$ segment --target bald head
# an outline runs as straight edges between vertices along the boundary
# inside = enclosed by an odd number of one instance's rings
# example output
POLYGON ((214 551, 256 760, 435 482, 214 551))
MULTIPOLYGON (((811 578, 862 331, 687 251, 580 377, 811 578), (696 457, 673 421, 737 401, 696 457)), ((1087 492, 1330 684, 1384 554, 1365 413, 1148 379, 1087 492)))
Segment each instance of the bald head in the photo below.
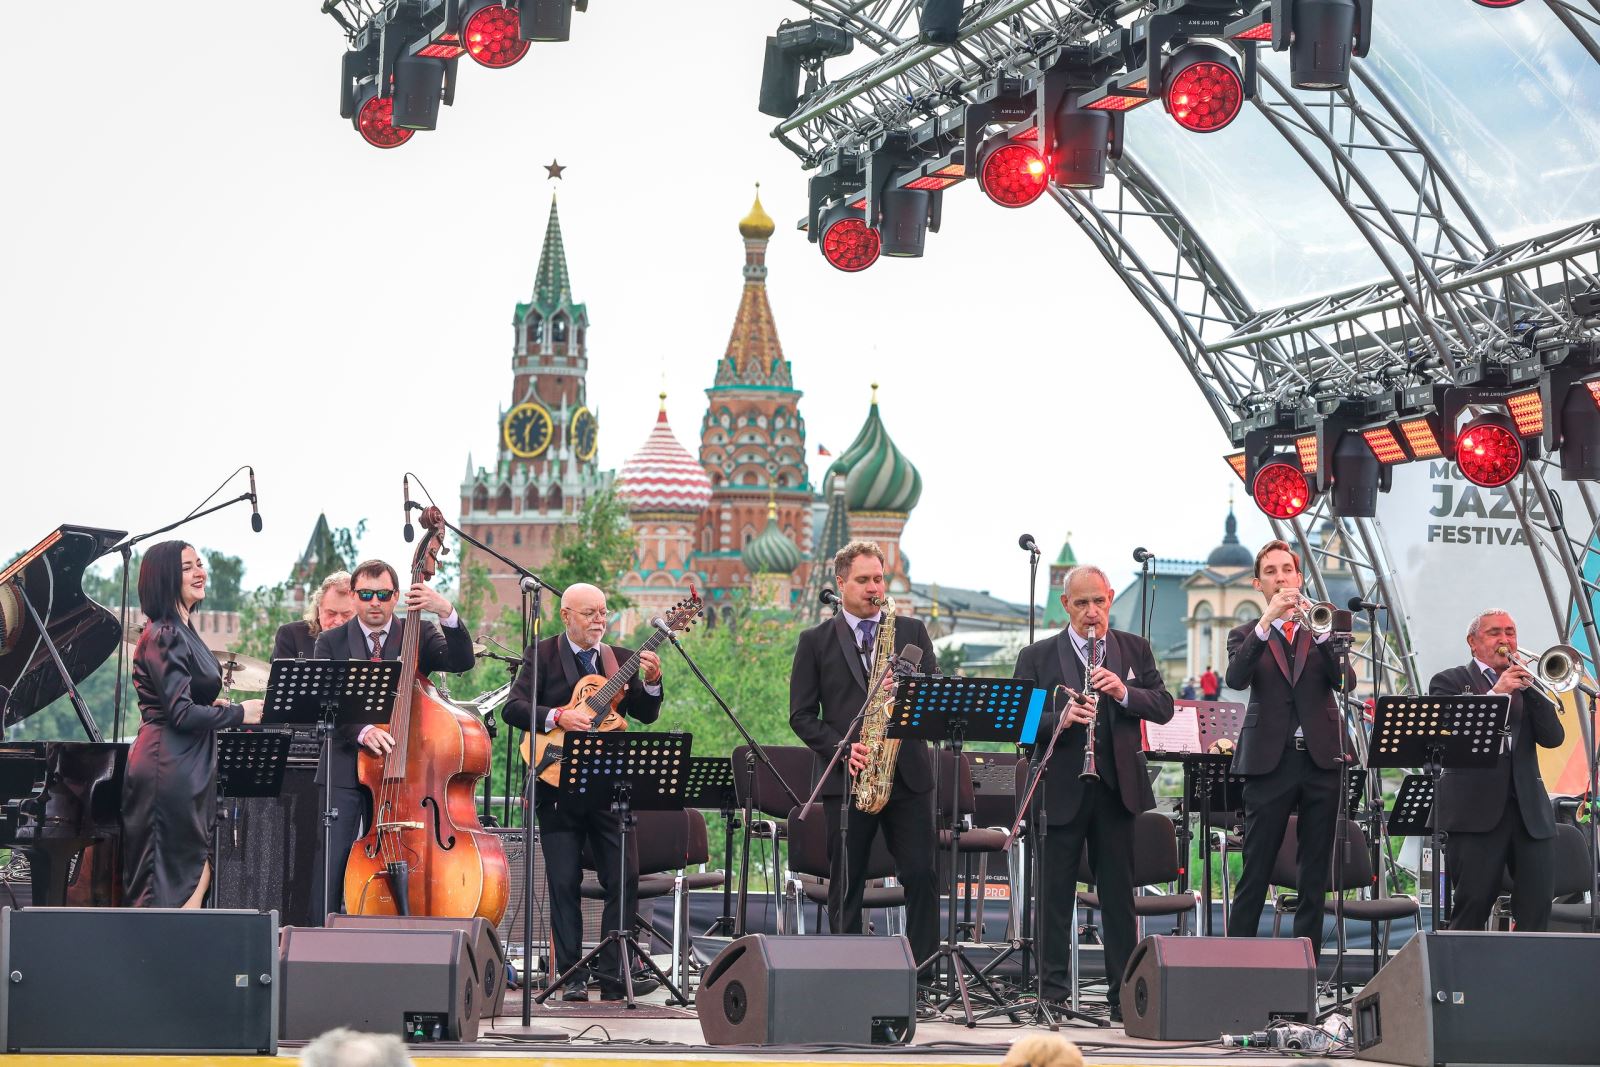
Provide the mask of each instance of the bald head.
POLYGON ((604 592, 596 586, 585 583, 576 583, 567 587, 561 598, 561 615, 567 636, 577 646, 584 649, 593 648, 603 640, 607 627, 606 597, 604 592))

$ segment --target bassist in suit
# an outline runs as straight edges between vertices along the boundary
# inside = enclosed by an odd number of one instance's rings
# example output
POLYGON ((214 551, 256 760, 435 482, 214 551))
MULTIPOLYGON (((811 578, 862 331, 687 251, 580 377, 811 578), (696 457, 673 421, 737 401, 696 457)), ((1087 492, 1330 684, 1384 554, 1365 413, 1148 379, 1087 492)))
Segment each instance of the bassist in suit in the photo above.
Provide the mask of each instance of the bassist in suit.
MULTIPOLYGON (((829 922, 834 933, 861 933, 866 870, 872 843, 881 826, 906 898, 906 934, 919 965, 937 952, 939 904, 935 860, 934 769, 927 742, 917 739, 901 740, 889 799, 880 811, 868 814, 855 806, 841 765, 821 789, 830 849, 829 922), (848 850, 837 848, 841 826, 841 802, 846 808, 848 850)), ((814 752, 813 779, 827 765, 869 694, 878 627, 883 623, 882 601, 887 597, 883 552, 876 543, 857 541, 840 548, 834 560, 835 579, 840 592, 840 614, 803 632, 793 659, 790 687, 790 725, 797 736, 814 752)), ((894 653, 914 645, 922 650, 922 671, 936 670, 936 655, 926 628, 919 620, 901 617, 895 620, 894 653)), ((848 753, 848 771, 852 777, 867 766, 869 747, 854 740, 848 753)))
MULTIPOLYGON (((393 618, 398 602, 398 573, 383 560, 368 560, 357 566, 351 581, 357 608, 355 617, 342 625, 324 631, 315 639, 315 658, 333 660, 397 660, 401 657, 405 626, 422 624, 417 663, 420 673, 470 671, 475 664, 470 633, 449 601, 425 583, 414 584, 404 595, 408 613, 402 621, 393 618), (434 612, 441 621, 437 624, 422 621, 422 611, 434 612)), ((347 858, 370 815, 370 797, 358 782, 357 752, 363 747, 376 755, 386 755, 395 745, 394 737, 382 726, 339 727, 328 746, 329 758, 319 768, 316 783, 321 786, 331 774, 334 815, 331 836, 331 860, 320 853, 322 835, 318 835, 319 852, 313 878, 325 879, 331 908, 341 907, 347 858)), ((314 906, 321 922, 322 896, 314 906)))
POLYGON ((1166 724, 1174 715, 1174 704, 1146 639, 1110 628, 1110 612, 1114 594, 1103 570, 1079 564, 1066 573, 1060 598, 1071 622, 1061 633, 1026 647, 1019 656, 1013 676, 1031 679, 1055 699, 1057 685, 1095 696, 1093 705, 1067 700, 1063 711, 1050 710, 1040 719, 1040 753, 1064 715, 1065 720, 1043 782, 1047 831, 1042 861, 1048 866, 1049 898, 1041 901, 1043 993, 1050 1000, 1067 1001, 1071 996, 1070 943, 1079 860, 1086 842, 1101 902, 1111 1021, 1121 1022, 1120 977, 1135 946, 1137 929, 1134 907, 1134 817, 1156 807, 1143 752, 1141 720, 1166 724), (1080 777, 1092 737, 1097 779, 1080 777), (1085 686, 1086 667, 1092 660, 1098 664, 1085 686), (1098 648, 1090 649, 1091 628, 1098 648))
POLYGON ((1315 636, 1299 622, 1302 579, 1299 557, 1280 539, 1261 547, 1254 563, 1254 587, 1268 598, 1262 618, 1242 625, 1229 632, 1226 683, 1230 689, 1251 691, 1230 773, 1246 776, 1243 866, 1229 918, 1228 937, 1256 936, 1272 870, 1292 812, 1298 807, 1298 870, 1294 936, 1309 938, 1316 954, 1323 944, 1324 902, 1330 879, 1335 835, 1344 797, 1344 774, 1349 758, 1337 696, 1355 688, 1354 671, 1344 674, 1330 634, 1315 636))
MULTIPOLYGON (((591 584, 571 584, 562 595, 560 613, 565 630, 527 649, 502 715, 507 724, 526 730, 572 732, 590 730, 596 715, 584 702, 566 708, 580 680, 591 675, 610 677, 631 655, 628 650, 603 644, 608 618, 605 593, 591 584), (538 657, 539 693, 533 693, 533 662, 538 657)), ((552 974, 561 974, 579 961, 583 954, 580 900, 583 844, 589 844, 605 894, 603 925, 606 932, 626 928, 621 911, 621 886, 615 884, 622 842, 620 821, 607 804, 574 807, 560 801, 559 790, 536 778, 534 796, 549 890, 556 965, 552 974)), ((659 715, 663 696, 660 660, 654 651, 640 651, 638 673, 631 678, 616 710, 639 723, 654 723, 659 715)), ((625 994, 618 976, 618 952, 613 943, 597 961, 602 1000, 621 1000, 625 994)), ((588 979, 580 975, 571 979, 561 994, 562 1001, 587 1001, 588 979)), ((629 898, 637 901, 637 855, 627 856, 629 898)), ((654 978, 633 977, 634 996, 647 995, 658 986, 654 978)))
POLYGON ((1533 678, 1517 657, 1517 630, 1513 618, 1501 609, 1481 613, 1471 622, 1466 639, 1473 658, 1468 664, 1440 672, 1430 681, 1429 695, 1498 694, 1510 696, 1509 734, 1494 768, 1445 769, 1440 780, 1434 816, 1439 830, 1447 834, 1446 858, 1455 896, 1450 930, 1483 930, 1502 887, 1502 872, 1509 869, 1513 877, 1512 911, 1517 931, 1542 931, 1548 928, 1554 889, 1554 837, 1556 830, 1551 803, 1538 769, 1537 747, 1558 748, 1565 736, 1555 705, 1535 687, 1533 678))

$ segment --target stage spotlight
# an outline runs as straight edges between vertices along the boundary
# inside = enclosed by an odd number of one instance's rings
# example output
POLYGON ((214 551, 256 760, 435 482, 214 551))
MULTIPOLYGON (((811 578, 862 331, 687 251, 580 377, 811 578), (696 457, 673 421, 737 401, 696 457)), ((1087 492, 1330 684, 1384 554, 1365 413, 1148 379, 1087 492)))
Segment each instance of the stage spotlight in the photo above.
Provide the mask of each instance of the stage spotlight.
POLYGON ((442 97, 447 60, 425 57, 420 55, 402 56, 396 61, 391 120, 394 127, 410 131, 435 129, 442 97))
POLYGON ((397 128, 393 121, 393 98, 378 97, 376 83, 371 81, 357 91, 355 111, 352 120, 354 127, 367 142, 375 147, 386 149, 402 145, 412 137, 414 130, 397 128))
POLYGON ((1245 480, 1248 466, 1247 454, 1243 450, 1227 454, 1224 458, 1241 482, 1245 480))
POLYGON ((1560 467, 1563 480, 1600 479, 1600 378, 1575 384, 1569 389, 1561 410, 1560 421, 1562 440, 1560 447, 1560 467))
POLYGON ((1491 8, 1506 8, 1515 6, 1523 1, 1521 0, 1473 0, 1480 6, 1491 8))
MULTIPOLYGON (((1388 488, 1388 469, 1364 434, 1344 432, 1334 447, 1331 463, 1332 485, 1332 508, 1340 517, 1375 517, 1379 490, 1388 488)), ((1399 453, 1398 445, 1389 435, 1394 453, 1399 453)), ((1389 434, 1384 428, 1380 433, 1389 434)))
MULTIPOLYGON (((1098 189, 1104 186, 1109 159, 1120 157, 1123 122, 1119 112, 1105 109, 1091 109, 1080 106, 1080 92, 1069 92, 1064 95, 1053 121, 1053 142, 1049 150, 1049 180, 1060 188, 1098 189)), ((1131 97, 1107 97, 1106 99, 1127 100, 1131 97)))
POLYGON ((564 42, 569 40, 573 6, 572 0, 520 0, 520 36, 525 42, 564 42))
POLYGON ((466 0, 461 9, 461 39, 468 55, 476 62, 485 67, 496 69, 508 67, 520 61, 528 52, 530 44, 521 34, 521 16, 517 10, 503 6, 498 0, 466 0))
POLYGON ((1398 427, 1407 449, 1412 459, 1417 461, 1441 458, 1444 453, 1439 430, 1439 419, 1437 415, 1422 414, 1397 420, 1398 427))
POLYGON ((819 247, 829 264, 842 271, 853 273, 869 268, 879 257, 882 243, 878 232, 867 226, 863 209, 840 204, 825 213, 820 223, 819 247))
POLYGON ((1311 500, 1310 483, 1296 461, 1280 459, 1265 464, 1257 471, 1251 490, 1256 505, 1271 518, 1292 519, 1306 510, 1311 500))
POLYGON ((954 44, 959 39, 959 27, 963 13, 963 0, 923 0, 919 17, 919 40, 923 43, 944 44, 954 44))
POLYGON ((915 189, 899 188, 887 190, 879 196, 880 225, 876 234, 883 255, 901 258, 920 258, 924 252, 925 238, 936 193, 915 189))
POLYGON ((1496 413, 1476 418, 1457 434, 1456 462, 1463 476, 1479 487, 1492 488, 1507 484, 1521 471, 1525 457, 1524 445, 1509 417, 1496 413))
POLYGON ((1357 15, 1356 0, 1294 0, 1291 10, 1291 40, 1289 48, 1292 86, 1299 89, 1328 90, 1348 87, 1351 55, 1357 15))
POLYGON ((992 140, 982 150, 978 166, 978 176, 981 188, 994 203, 1007 208, 1023 207, 1036 201, 1043 192, 1047 183, 1045 160, 1033 145, 1002 136, 992 140))
POLYGON ((1237 67, 1228 55, 1214 45, 1190 44, 1181 48, 1165 61, 1163 82, 1166 87, 1162 98, 1168 111, 1181 126, 1194 132, 1210 133, 1231 124, 1242 109, 1244 98, 1243 80, 1237 67))

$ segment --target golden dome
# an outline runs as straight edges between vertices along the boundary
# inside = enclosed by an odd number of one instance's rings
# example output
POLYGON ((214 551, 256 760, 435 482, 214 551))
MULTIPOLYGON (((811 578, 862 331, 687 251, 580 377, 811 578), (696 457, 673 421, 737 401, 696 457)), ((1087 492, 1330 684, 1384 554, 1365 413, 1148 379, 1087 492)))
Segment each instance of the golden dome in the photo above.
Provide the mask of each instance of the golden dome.
POLYGON ((759 199, 759 183, 756 183, 756 196, 750 212, 739 224, 739 229, 742 236, 748 239, 769 239, 775 231, 775 222, 764 210, 759 199))

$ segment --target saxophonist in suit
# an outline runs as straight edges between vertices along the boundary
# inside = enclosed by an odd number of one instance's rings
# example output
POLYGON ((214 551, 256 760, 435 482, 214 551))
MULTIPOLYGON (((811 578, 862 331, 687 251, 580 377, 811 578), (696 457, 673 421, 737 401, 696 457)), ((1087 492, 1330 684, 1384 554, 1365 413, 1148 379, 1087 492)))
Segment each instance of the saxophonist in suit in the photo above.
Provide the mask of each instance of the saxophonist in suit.
MULTIPOLYGON (((843 768, 837 768, 821 790, 830 843, 829 922, 834 933, 861 933, 864 878, 872 842, 881 827, 906 896, 907 938, 920 965, 938 950, 939 903, 935 862, 934 770, 927 743, 909 738, 900 743, 888 800, 878 812, 864 812, 847 797, 847 849, 838 848, 842 799, 850 791, 843 768)), ((840 614, 802 633, 793 660, 790 690, 790 725, 797 736, 814 751, 814 778, 827 764, 869 695, 879 627, 885 625, 885 556, 876 542, 850 542, 837 553, 833 564, 841 602, 840 614)), ((926 626, 913 618, 893 618, 895 654, 912 645, 921 649, 924 670, 932 670, 936 657, 926 626)), ((854 741, 849 748, 848 771, 852 778, 866 769, 872 756, 867 745, 854 741)))
POLYGON ((1466 635, 1472 661, 1437 673, 1430 681, 1429 695, 1496 694, 1511 696, 1508 735, 1495 767, 1446 769, 1440 778, 1434 814, 1438 830, 1447 834, 1446 859, 1455 897, 1449 930, 1483 930, 1502 887, 1502 872, 1509 869, 1513 877, 1512 913, 1518 932, 1547 930, 1554 891, 1554 839, 1556 827, 1548 794, 1540 775, 1536 749, 1558 747, 1565 737, 1555 704, 1534 686, 1534 678, 1518 658, 1517 630, 1513 618, 1503 610, 1488 610, 1473 618, 1466 635))
POLYGON ((1066 1001, 1071 996, 1070 941, 1079 859, 1086 842, 1102 906, 1105 956, 1112 1022, 1121 1022, 1120 977, 1135 946, 1133 843, 1135 816, 1156 806, 1142 749, 1141 720, 1166 724, 1174 715, 1174 704, 1147 640, 1109 627, 1114 593, 1102 569, 1080 564, 1066 573, 1060 598, 1070 623, 1061 633, 1028 646, 1019 655, 1013 676, 1030 679, 1052 695, 1051 709, 1041 718, 1039 752, 1060 723, 1064 723, 1043 782, 1047 830, 1042 861, 1047 867, 1048 898, 1041 901, 1043 993, 1049 1000, 1066 1001), (1089 702, 1054 700, 1059 685, 1081 693, 1089 702), (1093 753, 1093 777, 1088 776, 1088 754, 1093 753))

